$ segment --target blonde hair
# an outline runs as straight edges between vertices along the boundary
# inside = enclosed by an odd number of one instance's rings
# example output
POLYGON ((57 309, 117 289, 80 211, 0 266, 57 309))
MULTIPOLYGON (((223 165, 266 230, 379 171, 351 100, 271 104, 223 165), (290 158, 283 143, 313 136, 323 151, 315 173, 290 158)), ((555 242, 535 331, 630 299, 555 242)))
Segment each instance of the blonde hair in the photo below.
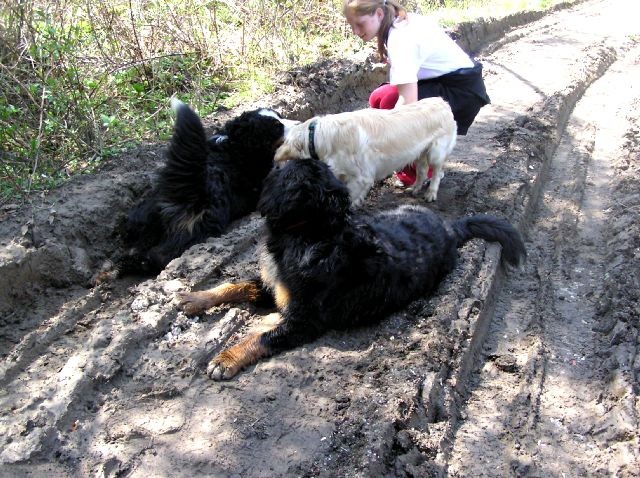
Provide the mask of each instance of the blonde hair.
POLYGON ((379 8, 383 9, 384 14, 377 37, 377 50, 381 60, 383 61, 387 60, 387 49, 386 44, 389 32, 396 18, 403 21, 407 15, 406 11, 402 5, 395 0, 343 0, 343 13, 346 17, 347 13, 357 16, 372 15, 379 8))

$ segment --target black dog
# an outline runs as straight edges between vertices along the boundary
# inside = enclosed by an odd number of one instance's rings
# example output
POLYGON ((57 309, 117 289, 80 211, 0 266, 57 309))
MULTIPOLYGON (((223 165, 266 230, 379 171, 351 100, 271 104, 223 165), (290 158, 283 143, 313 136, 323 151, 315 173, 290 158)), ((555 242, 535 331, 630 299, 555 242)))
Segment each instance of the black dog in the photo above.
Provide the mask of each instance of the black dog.
POLYGON ((131 209, 125 223, 123 236, 126 252, 114 261, 119 274, 134 273, 150 274, 160 272, 170 261, 183 253, 189 247, 224 232, 232 221, 255 210, 262 188, 262 182, 272 168, 275 149, 282 143, 287 127, 298 122, 283 119, 272 110, 266 108, 249 111, 226 123, 218 134, 208 140, 199 116, 182 102, 172 99, 172 106, 177 114, 173 136, 168 150, 166 163, 160 171, 151 193, 131 209))
POLYGON ((485 214, 459 219, 448 225, 429 209, 417 206, 406 206, 372 215, 358 214, 350 209, 349 192, 343 183, 338 181, 324 162, 308 159, 290 161, 280 169, 274 169, 266 179, 258 208, 266 220, 266 236, 261 255, 261 279, 232 284, 224 284, 210 290, 181 295, 181 304, 186 313, 195 314, 220 303, 244 300, 256 301, 271 293, 282 316, 281 323, 268 332, 251 336, 216 356, 209 364, 208 373, 213 379, 229 379, 245 366, 265 356, 311 341, 331 328, 338 329, 374 323, 434 289, 445 275, 454 268, 458 254, 457 248, 474 237, 499 242, 505 262, 516 265, 526 256, 525 246, 517 230, 506 221, 485 214))

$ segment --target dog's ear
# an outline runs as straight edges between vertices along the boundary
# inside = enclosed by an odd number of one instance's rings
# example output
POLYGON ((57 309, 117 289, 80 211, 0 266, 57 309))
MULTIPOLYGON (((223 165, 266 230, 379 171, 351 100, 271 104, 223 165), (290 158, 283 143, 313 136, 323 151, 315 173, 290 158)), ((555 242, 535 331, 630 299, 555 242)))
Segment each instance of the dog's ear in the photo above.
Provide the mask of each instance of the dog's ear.
POLYGON ((235 151, 240 151, 260 153, 267 151, 273 151, 274 145, 278 143, 284 136, 284 127, 280 121, 274 117, 262 115, 255 111, 250 111, 243 114, 226 124, 224 130, 228 137, 228 142, 235 151))

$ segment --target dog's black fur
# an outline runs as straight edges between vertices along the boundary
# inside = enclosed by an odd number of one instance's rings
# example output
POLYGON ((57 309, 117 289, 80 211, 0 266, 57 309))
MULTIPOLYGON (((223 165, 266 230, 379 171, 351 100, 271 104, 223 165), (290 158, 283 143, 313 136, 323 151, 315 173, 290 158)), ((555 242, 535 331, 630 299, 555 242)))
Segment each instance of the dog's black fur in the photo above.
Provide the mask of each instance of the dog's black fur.
POLYGON ((116 262, 119 273, 158 273, 171 261, 191 246, 223 233, 232 221, 254 211, 262 189, 262 182, 273 166, 274 151, 284 138, 284 126, 277 118, 260 114, 265 108, 245 112, 226 123, 218 134, 208 140, 199 116, 183 103, 176 101, 173 105, 177 115, 172 139, 169 146, 165 165, 160 171, 151 193, 132 208, 125 222, 123 237, 126 251, 116 262))
MULTIPOLYGON (((439 282, 455 267, 459 246, 474 238, 501 243, 503 259, 516 266, 526 255, 525 246, 518 231, 506 221, 489 215, 478 215, 459 219, 448 225, 427 207, 405 206, 372 215, 356 213, 350 207, 349 193, 345 185, 336 178, 324 162, 308 159, 287 162, 281 169, 275 168, 266 179, 258 208, 266 221, 266 235, 262 257, 262 279, 254 282, 257 291, 275 293, 282 317, 282 323, 270 331, 255 337, 251 343, 252 351, 258 344, 260 352, 239 363, 235 361, 242 352, 242 347, 236 346, 213 359, 209 372, 214 379, 229 378, 244 366, 260 357, 294 347, 314 339, 329 329, 341 329, 374 323, 418 298, 433 291, 439 282)), ((190 309, 190 296, 186 293, 182 302, 190 312, 196 312, 198 307, 190 309)))

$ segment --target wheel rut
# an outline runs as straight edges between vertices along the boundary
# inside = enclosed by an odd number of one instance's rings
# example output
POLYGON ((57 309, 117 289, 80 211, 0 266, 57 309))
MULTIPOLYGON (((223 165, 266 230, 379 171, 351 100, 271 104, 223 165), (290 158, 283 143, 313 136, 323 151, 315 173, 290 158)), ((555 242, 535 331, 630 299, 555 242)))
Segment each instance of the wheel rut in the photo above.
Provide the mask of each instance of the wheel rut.
MULTIPOLYGON (((607 317, 600 308, 601 299, 609 294, 610 244, 618 239, 611 234, 611 206, 617 202, 615 187, 620 159, 631 154, 625 148, 638 116, 628 106, 639 104, 639 90, 625 87, 631 75, 640 73, 639 50, 635 45, 585 92, 573 111, 559 145, 542 180, 541 193, 528 228, 528 260, 525 267, 507 278, 497 300, 480 366, 470 380, 470 392, 449 458, 449 473, 453 476, 607 476, 638 472, 635 400, 626 386, 619 383, 612 366, 611 335, 603 333, 607 317), (613 88, 619 93, 613 97, 608 93, 613 88)), ((635 338, 632 332, 626 339, 632 346, 635 338)))

